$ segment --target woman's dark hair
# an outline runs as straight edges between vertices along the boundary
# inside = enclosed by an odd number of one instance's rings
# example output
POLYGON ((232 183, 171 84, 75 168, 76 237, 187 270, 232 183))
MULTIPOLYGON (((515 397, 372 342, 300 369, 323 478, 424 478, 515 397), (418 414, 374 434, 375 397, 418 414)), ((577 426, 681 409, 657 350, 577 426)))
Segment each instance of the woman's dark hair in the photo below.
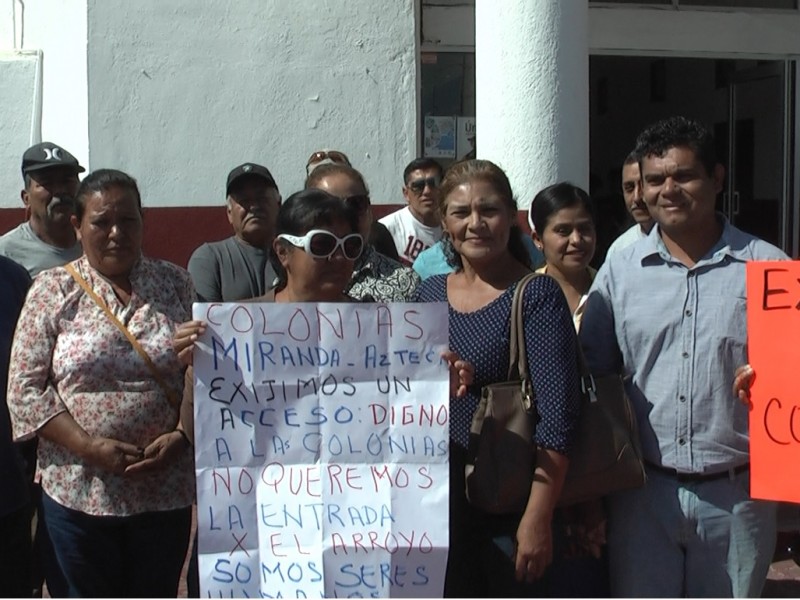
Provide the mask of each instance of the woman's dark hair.
MULTIPOLYGON (((513 219, 508 244, 508 250, 515 259, 530 268, 530 257, 523 241, 523 233, 516 221, 518 208, 507 176, 503 170, 495 164, 487 160, 473 159, 455 163, 446 171, 440 188, 439 203, 439 211, 443 218, 446 214, 447 200, 451 192, 460 185, 477 180, 482 181, 490 185, 502 199, 511 213, 513 219)), ((463 267, 461 259, 447 236, 444 238, 444 253, 448 264, 458 270, 463 267)))
POLYGON ((319 186, 320 182, 327 177, 340 174, 345 175, 362 186, 366 194, 369 195, 369 190, 361 173, 357 170, 347 165, 339 163, 326 163, 315 168, 309 176, 305 179, 304 189, 314 188, 319 186))
MULTIPOLYGON (((345 201, 322 190, 314 188, 309 188, 293 194, 281 204, 277 215, 275 235, 286 234, 301 236, 313 229, 323 226, 331 226, 338 221, 342 221, 348 224, 352 233, 358 233, 358 214, 345 201)), ((280 287, 286 284, 286 273, 274 252, 270 256, 270 261, 278 277, 280 287)), ((315 169, 314 173, 328 165, 324 165, 315 169)))
POLYGON ((542 189, 536 194, 530 208, 531 221, 537 233, 542 236, 550 218, 560 210, 577 206, 583 207, 590 215, 592 222, 596 224, 596 210, 593 202, 587 193, 582 189, 568 182, 561 182, 542 189))
POLYGON ((81 221, 85 211, 86 203, 91 196, 98 192, 103 192, 113 187, 118 187, 129 192, 135 197, 140 214, 142 211, 141 198, 136 179, 121 171, 113 169, 99 169, 90 173, 82 180, 76 194, 75 203, 75 215, 78 221, 81 221))

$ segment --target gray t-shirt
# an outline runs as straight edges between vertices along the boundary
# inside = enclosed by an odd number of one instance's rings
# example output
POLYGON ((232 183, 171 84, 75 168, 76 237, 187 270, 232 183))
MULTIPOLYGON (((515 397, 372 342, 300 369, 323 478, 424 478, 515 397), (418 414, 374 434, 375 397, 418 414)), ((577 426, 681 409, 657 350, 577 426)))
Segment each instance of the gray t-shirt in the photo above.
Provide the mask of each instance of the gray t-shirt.
POLYGON ((238 301, 262 295, 274 287, 276 274, 269 260, 269 251, 251 246, 233 236, 222 241, 206 243, 195 250, 188 263, 188 270, 196 288, 198 300, 204 302, 238 301))
POLYGON ((79 241, 69 248, 63 248, 50 245, 40 239, 31 228, 27 221, 0 237, 0 255, 7 257, 23 266, 32 277, 45 270, 51 268, 61 266, 78 258, 82 255, 82 249, 79 241))

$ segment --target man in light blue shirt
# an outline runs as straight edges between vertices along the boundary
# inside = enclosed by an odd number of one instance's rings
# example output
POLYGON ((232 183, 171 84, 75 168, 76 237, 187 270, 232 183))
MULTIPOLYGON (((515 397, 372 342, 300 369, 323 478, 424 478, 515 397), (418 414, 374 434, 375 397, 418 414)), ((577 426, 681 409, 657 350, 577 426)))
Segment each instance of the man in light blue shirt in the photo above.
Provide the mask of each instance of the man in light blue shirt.
POLYGON ((638 158, 633 150, 627 155, 622 168, 622 191, 626 209, 634 220, 634 224, 614 241, 606 252, 606 260, 624 248, 635 243, 639 240, 647 237, 653 226, 654 222, 644 201, 642 194, 641 179, 638 158))
POLYGON ((636 414, 648 478, 643 488, 610 496, 608 538, 612 591, 615 596, 759 597, 767 574, 775 543, 775 503, 749 499, 749 445, 747 408, 730 391, 736 367, 746 362, 745 263, 750 260, 771 260, 788 258, 777 248, 737 229, 715 212, 715 198, 722 188, 724 169, 715 161, 713 137, 703 125, 678 116, 649 126, 637 139, 644 198, 656 224, 647 238, 614 254, 601 268, 590 291, 580 338, 593 373, 622 373, 636 414))

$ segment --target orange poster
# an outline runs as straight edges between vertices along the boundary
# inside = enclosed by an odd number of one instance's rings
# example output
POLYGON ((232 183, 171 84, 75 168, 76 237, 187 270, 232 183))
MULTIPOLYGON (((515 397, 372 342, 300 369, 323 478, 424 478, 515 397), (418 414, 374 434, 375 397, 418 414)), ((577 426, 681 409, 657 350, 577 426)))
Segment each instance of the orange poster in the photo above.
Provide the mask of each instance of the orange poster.
POLYGON ((748 355, 756 375, 751 391, 750 432, 751 474, 751 495, 755 498, 800 502, 800 478, 796 475, 800 460, 800 262, 788 261, 747 263, 747 299, 748 355))

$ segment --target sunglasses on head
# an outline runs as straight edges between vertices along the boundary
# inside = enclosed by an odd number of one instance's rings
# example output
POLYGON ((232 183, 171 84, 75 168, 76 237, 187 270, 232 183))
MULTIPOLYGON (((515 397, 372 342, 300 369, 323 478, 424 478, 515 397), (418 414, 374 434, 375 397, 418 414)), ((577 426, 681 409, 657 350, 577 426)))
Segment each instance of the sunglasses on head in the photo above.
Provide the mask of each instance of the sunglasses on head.
POLYGON ((433 177, 416 179, 411 181, 406 186, 416 194, 421 194, 424 190, 426 186, 434 189, 438 187, 440 183, 440 179, 437 175, 433 177))
POLYGON ((313 153, 309 158, 307 162, 307 167, 324 160, 328 159, 334 163, 350 166, 350 162, 348 158, 344 153, 333 150, 328 151, 318 151, 313 153))
POLYGON ((302 236, 297 236, 286 234, 279 234, 276 238, 284 240, 297 247, 302 249, 314 258, 325 259, 332 257, 340 246, 345 259, 355 260, 361 255, 364 245, 362 236, 355 233, 347 235, 341 238, 326 230, 314 229, 302 236))
POLYGON ((369 196, 365 194, 355 195, 349 196, 344 198, 345 203, 351 208, 355 210, 360 214, 364 212, 369 208, 370 204, 370 200, 369 196))

